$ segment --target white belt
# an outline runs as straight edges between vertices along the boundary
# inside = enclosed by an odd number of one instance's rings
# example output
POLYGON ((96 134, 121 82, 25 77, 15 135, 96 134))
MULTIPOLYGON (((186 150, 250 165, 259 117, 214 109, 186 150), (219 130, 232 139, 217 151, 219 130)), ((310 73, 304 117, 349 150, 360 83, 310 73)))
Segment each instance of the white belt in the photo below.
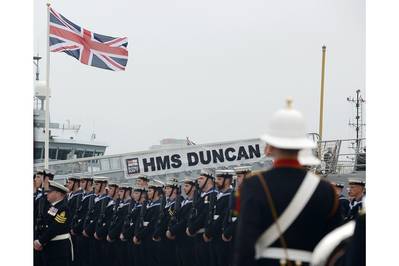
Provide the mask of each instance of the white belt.
POLYGON ((199 233, 204 233, 205 232, 205 228, 203 228, 199 229, 196 233, 198 234, 199 233))
POLYGON ((71 248, 71 253, 72 261, 74 261, 73 242, 72 244, 71 234, 68 233, 64 234, 58 235, 51 239, 50 241, 57 241, 62 240, 69 239, 71 248))
POLYGON ((67 234, 58 235, 51 239, 50 241, 55 241, 68 239, 70 238, 70 234, 69 233, 65 233, 67 234))
MULTIPOLYGON (((303 250, 291 249, 287 249, 288 257, 288 259, 293 261, 310 262, 312 256, 312 252, 303 250)), ((257 259, 263 258, 276 259, 286 259, 285 252, 283 248, 275 248, 271 247, 264 250, 260 252, 256 258, 257 259)))
POLYGON ((217 220, 219 216, 220 215, 214 215, 213 218, 213 220, 217 220))
POLYGON ((232 221, 235 222, 237 219, 237 217, 232 217, 232 221))
POLYGON ((143 222, 143 226, 146 227, 148 226, 149 222, 143 222))

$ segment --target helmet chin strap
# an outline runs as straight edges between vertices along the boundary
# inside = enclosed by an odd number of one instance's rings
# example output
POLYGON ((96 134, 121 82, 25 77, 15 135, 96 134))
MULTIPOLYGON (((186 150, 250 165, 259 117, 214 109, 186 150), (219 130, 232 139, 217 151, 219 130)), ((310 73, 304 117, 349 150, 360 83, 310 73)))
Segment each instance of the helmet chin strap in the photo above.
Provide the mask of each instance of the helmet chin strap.
POLYGON ((187 194, 187 197, 191 192, 194 186, 192 183, 189 190, 186 194, 187 194))
POLYGON ((168 196, 169 200, 172 195, 175 189, 175 187, 172 187, 172 189, 168 196))
POLYGON ((206 180, 203 185, 203 186, 200 187, 200 189, 202 192, 207 183, 209 179, 208 175, 207 177, 206 175, 206 180))
POLYGON ((116 187, 114 187, 114 191, 112 195, 112 200, 114 198, 117 190, 116 187))

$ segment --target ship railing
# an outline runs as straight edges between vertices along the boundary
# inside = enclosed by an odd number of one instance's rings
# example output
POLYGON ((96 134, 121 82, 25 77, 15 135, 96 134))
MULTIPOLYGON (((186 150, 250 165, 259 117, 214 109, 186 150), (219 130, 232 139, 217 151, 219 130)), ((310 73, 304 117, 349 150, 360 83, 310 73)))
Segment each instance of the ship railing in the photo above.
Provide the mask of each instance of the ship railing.
MULTIPOLYGON (((359 170, 365 170, 366 163, 365 156, 365 139, 359 139, 359 150, 356 146, 356 139, 338 139, 334 140, 318 141, 318 148, 314 151, 315 155, 321 159, 321 165, 317 167, 316 171, 320 174, 325 176, 329 174, 344 174, 359 170)), ((56 176, 79 175, 104 175, 110 173, 120 172, 122 176, 124 171, 123 164, 123 158, 133 153, 124 153, 126 154, 108 155, 90 157, 75 159, 52 161, 49 162, 49 168, 55 172, 56 176)), ((36 170, 44 167, 44 163, 34 164, 34 170, 36 170)))
POLYGON ((321 164, 317 169, 319 173, 323 175, 334 174, 343 174, 350 173, 356 171, 361 171, 365 170, 366 164, 366 139, 364 138, 358 140, 358 146, 356 139, 342 139, 322 141, 318 141, 318 148, 315 153, 321 160, 321 164))

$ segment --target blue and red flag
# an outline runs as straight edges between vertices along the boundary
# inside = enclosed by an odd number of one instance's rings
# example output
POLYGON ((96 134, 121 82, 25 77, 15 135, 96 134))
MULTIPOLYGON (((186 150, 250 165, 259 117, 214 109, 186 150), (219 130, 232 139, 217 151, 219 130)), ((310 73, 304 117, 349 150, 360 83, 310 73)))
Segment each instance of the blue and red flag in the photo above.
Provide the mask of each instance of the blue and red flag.
POLYGON ((95 33, 81 27, 70 21, 50 7, 49 10, 50 14, 49 31, 50 52, 64 52, 69 55, 74 57, 82 63, 88 65, 114 71, 126 70, 125 69, 128 59, 128 48, 127 50, 128 41, 127 37, 112 37, 95 33))

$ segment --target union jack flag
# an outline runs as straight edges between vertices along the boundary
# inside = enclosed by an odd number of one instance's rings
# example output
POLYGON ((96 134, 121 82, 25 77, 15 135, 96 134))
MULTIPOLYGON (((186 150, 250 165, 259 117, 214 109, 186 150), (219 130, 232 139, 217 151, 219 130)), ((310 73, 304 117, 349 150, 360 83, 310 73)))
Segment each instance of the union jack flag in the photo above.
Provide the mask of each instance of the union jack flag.
POLYGON ((92 32, 77 25, 72 22, 53 9, 49 8, 50 15, 49 30, 49 34, 50 52, 64 52, 69 55, 74 57, 82 63, 88 65, 114 71, 125 70, 128 59, 128 51, 127 49, 128 41, 127 37, 112 37, 99 34, 92 32))

